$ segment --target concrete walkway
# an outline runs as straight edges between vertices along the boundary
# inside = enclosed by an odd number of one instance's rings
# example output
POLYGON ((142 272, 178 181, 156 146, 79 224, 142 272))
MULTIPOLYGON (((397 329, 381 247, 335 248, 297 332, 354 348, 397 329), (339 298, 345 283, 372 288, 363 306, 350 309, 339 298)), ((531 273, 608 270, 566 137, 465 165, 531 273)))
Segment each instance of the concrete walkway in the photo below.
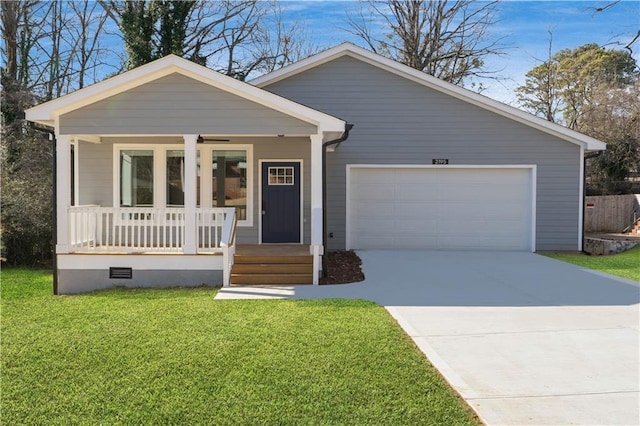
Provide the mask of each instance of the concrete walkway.
POLYGON ((363 283, 331 286, 264 287, 229 288, 221 290, 215 298, 352 298, 372 300, 384 306, 449 382, 476 411, 484 422, 491 425, 558 424, 615 424, 640 425, 640 284, 591 271, 531 253, 404 251, 361 251, 366 279, 363 283))

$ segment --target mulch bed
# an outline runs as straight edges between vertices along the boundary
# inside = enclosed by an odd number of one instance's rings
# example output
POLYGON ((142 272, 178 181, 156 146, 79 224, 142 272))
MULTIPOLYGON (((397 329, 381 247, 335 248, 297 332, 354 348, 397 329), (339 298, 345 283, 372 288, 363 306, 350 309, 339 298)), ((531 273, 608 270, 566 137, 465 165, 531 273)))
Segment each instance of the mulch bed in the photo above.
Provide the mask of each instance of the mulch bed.
POLYGON ((358 282, 364 280, 364 275, 361 268, 362 262, 358 255, 352 250, 347 251, 343 250, 331 251, 327 253, 327 276, 320 278, 320 284, 340 284, 358 282))

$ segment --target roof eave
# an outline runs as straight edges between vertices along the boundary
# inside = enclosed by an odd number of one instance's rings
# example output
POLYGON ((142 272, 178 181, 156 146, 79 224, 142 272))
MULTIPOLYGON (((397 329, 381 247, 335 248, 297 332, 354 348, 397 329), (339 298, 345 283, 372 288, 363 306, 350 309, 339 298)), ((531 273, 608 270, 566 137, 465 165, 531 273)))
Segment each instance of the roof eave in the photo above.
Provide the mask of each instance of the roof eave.
POLYGON ((316 126, 323 131, 334 132, 343 130, 345 122, 337 118, 300 104, 246 83, 221 74, 174 55, 170 55, 64 96, 33 107, 25 111, 27 120, 41 124, 52 125, 60 115, 83 107, 173 73, 178 73, 226 91, 316 126))

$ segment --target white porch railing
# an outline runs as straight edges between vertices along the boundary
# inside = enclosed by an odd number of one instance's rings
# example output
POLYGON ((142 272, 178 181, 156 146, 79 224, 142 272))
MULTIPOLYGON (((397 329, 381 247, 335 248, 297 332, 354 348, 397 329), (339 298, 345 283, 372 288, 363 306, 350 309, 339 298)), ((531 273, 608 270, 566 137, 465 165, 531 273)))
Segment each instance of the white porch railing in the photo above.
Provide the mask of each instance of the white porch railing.
MULTIPOLYGON (((71 252, 181 252, 185 244, 185 212, 183 208, 118 208, 91 205, 87 206, 77 206, 69 208, 69 247, 71 252)), ((196 208, 197 249, 199 253, 223 252, 225 226, 232 227, 228 232, 232 232, 233 243, 235 239, 235 210, 231 208, 196 208), (233 218, 231 222, 226 220, 229 217, 233 218)))

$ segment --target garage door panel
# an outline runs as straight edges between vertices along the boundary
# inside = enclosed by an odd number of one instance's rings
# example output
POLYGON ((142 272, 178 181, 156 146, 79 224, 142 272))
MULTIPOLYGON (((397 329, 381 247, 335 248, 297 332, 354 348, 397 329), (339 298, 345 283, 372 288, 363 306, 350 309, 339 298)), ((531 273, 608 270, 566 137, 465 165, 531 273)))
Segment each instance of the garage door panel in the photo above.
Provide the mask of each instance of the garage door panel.
POLYGON ((417 211, 421 212, 420 213, 420 217, 416 218, 416 211, 406 208, 396 213, 395 217, 396 221, 401 223, 405 221, 429 221, 438 220, 441 216, 436 208, 432 205, 423 204, 417 211))
POLYGON ((408 184, 404 184, 400 182, 395 184, 395 188, 394 193, 395 197, 401 199, 410 200, 414 200, 417 198, 425 199, 429 199, 438 196, 439 192, 439 187, 435 185, 422 184, 416 183, 408 184))
POLYGON ((514 250, 531 250, 532 202, 532 174, 530 168, 364 168, 350 168, 349 201, 349 248, 466 249, 514 250))
POLYGON ((353 186, 354 196, 355 200, 361 199, 372 200, 377 200, 381 202, 385 202, 393 197, 395 192, 395 185, 387 183, 365 184, 360 183, 353 186))
POLYGON ((404 221, 398 221, 393 228, 395 233, 401 233, 410 238, 414 233, 417 237, 423 235, 434 236, 440 234, 441 232, 438 228, 439 221, 435 220, 408 220, 404 221))

